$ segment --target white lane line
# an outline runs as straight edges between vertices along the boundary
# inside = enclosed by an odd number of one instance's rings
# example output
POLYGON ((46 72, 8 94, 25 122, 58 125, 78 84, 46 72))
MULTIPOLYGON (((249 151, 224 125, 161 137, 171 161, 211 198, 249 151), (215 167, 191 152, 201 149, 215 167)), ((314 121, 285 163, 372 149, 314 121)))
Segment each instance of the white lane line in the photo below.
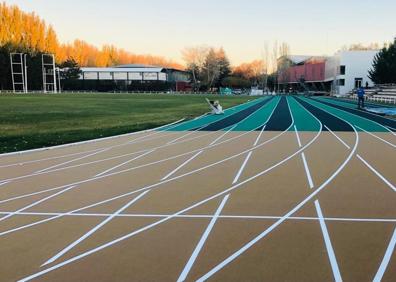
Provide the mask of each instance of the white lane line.
POLYGON ((394 148, 396 148, 396 145, 391 143, 384 139, 372 133, 367 131, 360 127, 355 125, 356 127, 357 128, 370 135, 373 137, 378 139, 394 148))
POLYGON ((314 187, 313 179, 312 178, 309 167, 306 160, 305 153, 303 152, 302 151, 301 155, 303 162, 305 170, 309 185, 309 186, 312 190, 314 187))
POLYGON ((332 245, 330 238, 325 221, 323 217, 322 211, 318 200, 315 201, 315 206, 317 214, 319 218, 320 225, 325 243, 326 248, 330 262, 332 269, 333 275, 336 282, 342 282, 342 278, 340 272, 335 254, 332 245))
MULTIPOLYGON (((68 212, 68 214, 79 212, 85 209, 91 208, 114 201, 115 200, 123 198, 161 185, 196 173, 215 166, 243 155, 250 151, 255 150, 262 147, 271 142, 277 139, 289 131, 292 126, 291 124, 286 130, 266 141, 262 143, 256 147, 242 152, 203 167, 197 169, 176 177, 152 184, 136 190, 123 194, 77 209, 72 211, 68 212)), ((0 236, 2 236, 25 229, 39 225, 48 222, 55 220, 64 216, 65 215, 59 215, 32 223, 28 224, 12 229, 0 232, 0 236)), ((261 173, 264 174, 288 161, 288 160, 292 158, 307 147, 311 145, 319 136, 321 131, 314 137, 310 143, 300 150, 291 155, 285 159, 266 170, 261 173)), ((228 142, 232 139, 236 139, 252 131, 250 131, 240 135, 214 145, 212 147, 228 142)), ((235 185, 234 189, 247 182, 261 175, 257 175, 239 184, 235 185)), ((0 203, 12 201, 16 198, 22 198, 25 196, 20 196, 11 199, 0 201, 0 203)), ((85 183, 91 181, 89 178, 88 180, 77 182, 72 184, 75 185, 85 183)), ((111 175, 117 175, 123 172, 118 172, 103 176, 99 178, 107 177, 111 175)), ((54 188, 48 190, 58 190, 66 186, 54 188)), ((129 171, 132 169, 124 170, 125 171, 129 171)), ((215 197, 221 196, 220 194, 215 197)), ((192 151, 194 152, 198 150, 192 151)))
MULTIPOLYGON (((229 143, 246 135, 250 133, 249 131, 221 142, 217 144, 211 146, 207 146, 194 150, 167 158, 157 161, 135 167, 117 172, 112 173, 98 177, 94 177, 68 184, 47 189, 32 193, 30 193, 6 199, 0 200, 0 204, 16 200, 23 198, 29 197, 48 192, 61 189, 68 186, 73 185, 78 185, 102 179, 103 178, 110 177, 116 175, 133 171, 139 169, 144 168, 161 163, 179 158, 180 157, 187 156, 198 151, 207 149, 222 145, 222 144, 229 143)), ((202 138, 200 137, 195 137, 194 139, 202 138)), ((145 152, 148 150, 144 150, 141 152, 145 152)), ((14 180, 13 178, 9 181, 14 180)), ((62 168, 58 170, 63 170, 62 168)), ((136 152, 132 154, 136 154, 136 152)), ((270 141, 275 139, 275 138, 270 141)), ((7 181, 9 180, 4 180, 7 181)))
POLYGON ((108 149, 101 149, 103 150, 99 150, 87 155, 77 158, 71 160, 58 164, 48 167, 44 169, 42 169, 38 171, 33 172, 33 174, 37 174, 45 172, 50 170, 67 164, 84 159, 101 153, 110 150, 108 149))
POLYGON ((54 256, 48 260, 43 264, 40 266, 42 267, 49 264, 54 262, 61 257, 80 243, 89 237, 94 233, 105 225, 133 204, 135 203, 148 193, 151 190, 147 190, 129 202, 107 218, 82 236, 78 239, 69 245, 54 256))
MULTIPOLYGON (((0 237, 9 234, 32 227, 48 222, 55 220, 64 216, 70 214, 81 211, 86 209, 91 208, 104 204, 144 191, 161 185, 184 177, 199 172, 227 161, 238 157, 248 152, 247 150, 240 153, 211 164, 189 172, 179 176, 149 185, 139 189, 114 197, 83 207, 69 212, 65 214, 49 218, 32 223, 21 226, 16 228, 7 230, 0 233, 0 237)), ((290 127, 283 132, 252 149, 257 149, 275 140, 281 136, 288 131, 290 127)), ((16 199, 15 198, 1 201, 0 202, 6 202, 16 199)), ((58 188, 48 189, 52 191, 55 190, 60 190, 59 186, 58 188)), ((81 184, 89 181, 84 181, 80 183, 74 183, 74 185, 81 184)), ((273 166, 273 168, 281 164, 278 163, 277 165, 273 166)), ((38 194, 43 192, 38 192, 33 194, 38 194)), ((25 196, 19 196, 18 198, 22 198, 25 196)), ((120 173, 112 173, 115 175, 120 173)), ((288 161, 286 159, 284 162, 288 161)), ((102 177, 109 176, 107 175, 102 177)))
POLYGON ((395 192, 396 192, 396 187, 382 175, 375 169, 365 160, 358 154, 357 153, 357 157, 373 172, 386 184, 395 192))
POLYGON ((349 145, 345 142, 337 135, 325 125, 323 126, 341 143, 347 148, 350 150, 351 149, 349 145))
POLYGON ((254 146, 257 146, 265 130, 266 126, 267 125, 264 125, 257 138, 254 143, 254 146))
POLYGON ((359 136, 355 128, 348 122, 344 120, 347 123, 353 128, 355 133, 356 139, 355 144, 353 149, 347 158, 335 172, 316 190, 291 210, 285 214, 282 218, 277 221, 272 225, 246 244, 241 248, 228 257, 219 264, 212 269, 198 280, 196 281, 205 281, 211 277, 216 273, 222 269, 227 265, 232 262, 266 236, 270 233, 285 221, 291 216, 299 210, 307 203, 311 200, 327 186, 345 167, 349 162, 354 155, 356 151, 357 147, 359 143, 359 136))
MULTIPOLYGON (((89 182, 98 180, 103 178, 112 176, 128 172, 142 168, 161 163, 171 160, 176 159, 180 157, 187 156, 192 153, 222 145, 222 144, 229 143, 243 137, 256 129, 254 129, 243 133, 239 135, 228 139, 217 144, 207 146, 178 155, 150 163, 127 169, 117 172, 112 173, 98 177, 95 177, 56 187, 40 191, 41 192, 31 193, 7 199, 0 200, 0 204, 3 203, 20 199, 51 191, 58 190, 71 185, 78 185, 89 182)), ((261 144, 256 148, 252 148, 252 150, 256 149, 276 139, 286 132, 282 132, 281 134, 261 144)), ((190 141, 192 140, 201 138, 205 136, 213 134, 215 132, 207 134, 198 136, 193 138, 181 141, 180 143, 184 143, 188 140, 190 141)), ((28 175, 26 176, 2 180, 4 181, 8 181, 25 178, 33 175, 28 175)), ((163 148, 169 145, 163 145, 153 149, 158 149, 163 148)), ((233 156, 235 158, 248 151, 243 152, 243 153, 233 156)), ((147 150, 142 150, 142 152, 146 152, 147 150)), ((132 154, 136 154, 139 152, 135 152, 132 154)), ((249 116, 245 118, 246 120, 249 116)), ((262 126, 261 124, 258 128, 262 126)), ((63 170, 62 168, 58 170, 63 170)), ((171 145, 178 144, 176 143, 171 145)), ((225 159, 225 161, 229 159, 225 159)))
POLYGON ((229 129, 223 134, 212 142, 211 141, 210 145, 214 145, 215 144, 225 136, 236 127, 239 123, 239 122, 233 126, 229 129))
MULTIPOLYGON (((101 217, 101 218, 110 216, 113 214, 103 213, 68 213, 46 212, 19 212, 15 215, 22 216, 56 216, 79 217, 101 217)), ((396 219, 374 218, 339 218, 327 217, 323 219, 326 221, 355 222, 366 222, 389 223, 396 223, 396 219)), ((243 219, 258 220, 256 219, 266 220, 281 219, 283 216, 259 216, 251 215, 247 216, 243 215, 221 215, 217 218, 224 219, 243 219)), ((120 214, 115 216, 121 218, 125 217, 128 218, 163 218, 171 216, 170 214, 120 214)), ((193 219, 209 219, 213 218, 213 215, 198 214, 194 215, 180 215, 174 216, 174 218, 193 219)), ((286 219, 288 220, 305 221, 317 221, 320 219, 317 217, 294 217, 292 216, 286 219)), ((5 215, 10 214, 15 212, 0 212, 0 215, 5 215)))
MULTIPOLYGON (((385 126, 380 123, 365 117, 358 115, 359 114, 349 112, 347 109, 340 109, 336 107, 334 107, 338 105, 334 103, 330 103, 334 106, 327 105, 317 101, 314 100, 316 99, 309 99, 311 100, 317 102, 315 103, 320 103, 328 107, 333 108, 339 111, 341 111, 348 114, 349 115, 355 116, 355 117, 366 120, 372 123, 374 123, 378 126, 383 128, 392 133, 393 133, 392 131, 387 128, 387 126, 385 126)), ((358 127, 355 123, 354 125, 357 127, 358 127)), ((337 106, 341 106, 343 105, 339 105, 337 106)))
POLYGON ((250 159, 253 152, 251 150, 246 157, 240 168, 235 177, 232 183, 233 184, 237 183, 239 180, 239 179, 243 172, 249 160, 250 159))
POLYGON ((166 143, 166 145, 171 145, 182 139, 191 135, 195 133, 202 128, 199 128, 199 129, 189 132, 173 140, 166 143))
POLYGON ((9 183, 9 181, 4 181, 6 182, 0 182, 0 186, 1 186, 5 185, 9 183))
POLYGON ((158 135, 163 132, 158 131, 158 132, 153 133, 146 136, 142 136, 131 141, 117 145, 112 146, 107 148, 95 150, 93 153, 77 158, 68 161, 55 165, 49 167, 29 174, 29 176, 33 176, 42 174, 47 172, 48 173, 54 172, 56 168, 69 164, 76 161, 82 160, 95 155, 105 152, 109 151, 115 148, 121 147, 138 143, 142 143, 148 141, 163 138, 173 134, 165 134, 161 136, 152 138, 154 137, 151 136, 158 135), (150 138, 147 137, 152 137, 150 138))
MULTIPOLYGON (((34 173, 20 176, 1 180, 0 181, 12 181, 24 179, 31 177, 52 173, 66 170, 85 166, 93 164, 101 163, 109 160, 113 160, 142 153, 146 152, 150 150, 155 150, 165 148, 171 145, 162 145, 152 148, 144 149, 136 152, 119 155, 112 157, 101 159, 80 164, 73 165, 59 168, 44 172, 40 173, 34 173)), ((172 144, 172 145, 185 143, 191 141, 198 139, 200 139, 213 134, 215 132, 210 132, 212 133, 209 133, 198 136, 188 139, 172 144)), ((197 150, 186 153, 183 155, 187 155, 196 151, 198 151, 197 150)), ((236 139, 243 136, 245 133, 239 136, 233 138, 236 139)))
MULTIPOLYGON (((271 113, 265 122, 263 127, 260 132, 253 145, 253 147, 256 147, 258 144, 266 128, 266 126, 269 121, 273 115, 280 102, 281 99, 278 99, 278 101, 271 113)), ((239 170, 233 180, 232 184, 236 184, 239 180, 247 164, 250 159, 253 152, 254 151, 250 151, 246 157, 239 170)), ((294 123, 294 119, 292 115, 292 113, 291 116, 292 120, 292 124, 294 123)), ((287 101, 286 99, 287 104, 288 104, 290 113, 291 113, 291 112, 290 107, 287 101)), ((290 124, 289 129, 291 126, 290 124)))
POLYGON ((177 281, 180 282, 185 281, 190 271, 205 243, 215 224, 225 205, 230 195, 231 194, 227 194, 223 199, 215 213, 197 245, 179 277, 177 281))
MULTIPOLYGON (((186 208, 178 212, 163 219, 141 228, 132 232, 107 243, 97 247, 79 255, 69 259, 65 261, 40 272, 34 274, 19 281, 28 281, 46 274, 47 273, 79 260, 84 258, 94 253, 98 252, 111 246, 134 236, 140 233, 150 229, 171 219, 177 216, 187 212, 210 201, 228 193, 261 176, 269 172, 293 158, 316 141, 322 131, 322 126, 317 135, 307 144, 302 148, 293 154, 287 157, 281 161, 274 165, 242 182, 235 185, 219 193, 209 197, 186 208)), ((292 123, 291 126, 279 135, 280 136, 292 128, 292 123)), ((263 146, 266 143, 270 142, 270 139, 262 144, 257 147, 263 146)), ((320 191, 318 190, 312 194, 312 198, 320 191)), ((310 197, 306 200, 309 201, 310 197)), ((182 177, 180 176, 174 179, 182 177)))
POLYGON ((172 176, 178 171, 186 165, 196 158, 201 154, 203 153, 203 151, 199 151, 199 152, 195 154, 190 158, 180 165, 175 169, 172 171, 167 175, 160 180, 162 181, 166 180, 172 176))
MULTIPOLYGON (((313 189, 314 187, 313 179, 312 178, 309 167, 307 162, 306 157, 304 152, 302 152, 301 155, 303 163, 310 189, 313 189)), ((294 125, 294 128, 295 132, 299 147, 300 149, 302 146, 302 145, 298 132, 296 125, 294 125)))
POLYGON ((4 168, 16 166, 20 166, 44 161, 53 160, 69 157, 71 157, 84 154, 93 152, 98 150, 100 149, 95 149, 91 150, 82 152, 74 153, 60 156, 44 158, 36 160, 28 161, 17 163, 8 164, 0 165, 0 168, 4 168))
POLYGON ((373 282, 381 282, 387 268, 390 261, 395 248, 396 242, 396 227, 390 241, 390 242, 388 246, 384 257, 376 274, 373 280, 373 282))
MULTIPOLYGON (((161 145, 161 146, 153 148, 143 150, 129 154, 119 155, 121 156, 109 158, 77 165, 47 171, 40 173, 34 173, 17 177, 6 179, 0 180, 1 181, 12 181, 49 173, 68 169, 82 166, 96 163, 113 159, 120 158, 125 156, 130 155, 141 153, 153 149, 159 149, 167 147, 173 145, 202 138, 209 135, 215 133, 215 131, 209 133, 184 140, 170 144, 161 145)), ((110 149, 126 145, 127 144, 137 143, 146 141, 165 137, 174 133, 166 135, 137 142, 139 139, 146 138, 150 136, 158 134, 164 131, 159 131, 152 134, 140 137, 129 142, 118 145, 112 146, 105 149, 110 149)), ((220 143, 219 145, 223 143, 229 142, 241 137, 250 132, 250 131, 220 143)), ((183 154, 186 155, 198 151, 202 149, 211 148, 208 146, 203 148, 183 154)), ((241 121, 241 122, 249 117, 255 113, 252 113, 241 121)), ((209 125, 214 122, 212 122, 204 125, 202 128, 209 125)), ((169 128, 173 128, 179 126, 176 124, 169 128)), ((170 141, 174 142, 175 140, 170 141)), ((100 150, 98 149, 93 151, 100 150)), ((196 129, 199 130, 200 128, 196 129)))
POLYGON ((126 161, 113 167, 106 170, 94 176, 97 177, 98 177, 106 174, 116 169, 129 163, 139 159, 150 154, 156 150, 151 150, 147 152, 140 155, 136 157, 126 161))
POLYGON ((1 218, 0 217, 0 221, 3 221, 21 212, 33 207, 46 201, 64 193, 78 186, 71 186, 58 192, 54 194, 37 201, 22 208, 21 208, 14 212, 9 214, 8 215, 1 218))
POLYGON ((295 132, 299 147, 300 149, 302 146, 302 145, 298 132, 296 125, 294 125, 294 128, 295 132))
MULTIPOLYGON (((112 140, 117 139, 121 137, 126 137, 146 133, 154 132, 155 130, 159 130, 163 128, 168 126, 172 128, 176 126, 180 123, 186 119, 184 118, 179 120, 172 123, 148 130, 144 130, 136 132, 107 137, 84 141, 55 146, 36 149, 29 150, 10 153, 0 154, 0 157, 17 156, 23 155, 29 153, 41 152, 46 151, 78 146, 79 145, 98 143, 101 141, 112 140)), ((48 158, 43 158, 45 159, 41 159, 30 161, 28 162, 36 162, 48 160, 48 158)), ((65 157, 74 155, 76 154, 68 154, 61 156, 57 156, 54 158, 58 158, 65 157)), ((20 163, 16 163, 11 165, 19 165, 27 162, 22 162, 20 163)), ((88 151, 82 152, 79 153, 85 153, 92 152, 92 150, 88 151)), ((100 148, 104 149, 105 147, 100 148)))

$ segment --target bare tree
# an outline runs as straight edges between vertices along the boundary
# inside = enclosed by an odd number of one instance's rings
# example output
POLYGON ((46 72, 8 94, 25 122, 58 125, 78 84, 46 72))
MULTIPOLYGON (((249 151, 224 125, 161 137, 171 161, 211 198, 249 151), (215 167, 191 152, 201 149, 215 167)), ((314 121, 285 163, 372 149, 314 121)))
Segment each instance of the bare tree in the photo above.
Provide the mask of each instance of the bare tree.
POLYGON ((188 70, 191 71, 193 80, 194 88, 199 84, 199 80, 198 80, 200 72, 201 72, 205 64, 209 49, 208 47, 201 45, 203 46, 187 47, 182 50, 182 55, 183 59, 185 62, 188 70))
POLYGON ((219 62, 219 57, 214 48, 210 48, 205 61, 203 70, 204 70, 206 82, 208 89, 211 89, 214 83, 219 77, 221 68, 219 62))

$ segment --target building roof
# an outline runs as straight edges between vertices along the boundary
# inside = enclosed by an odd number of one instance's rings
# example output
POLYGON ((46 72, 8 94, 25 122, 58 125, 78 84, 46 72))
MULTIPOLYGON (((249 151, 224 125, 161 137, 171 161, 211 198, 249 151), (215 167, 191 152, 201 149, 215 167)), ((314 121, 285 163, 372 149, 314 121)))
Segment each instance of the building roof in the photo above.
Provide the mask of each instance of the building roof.
POLYGON ((308 60, 312 58, 314 56, 306 55, 291 55, 287 57, 290 61, 295 64, 299 64, 303 63, 308 60))
POLYGON ((157 66, 148 65, 140 64, 125 64, 123 65, 119 65, 113 67, 115 68, 160 68, 157 66))
POLYGON ((83 67, 80 69, 84 72, 115 72, 113 73, 122 72, 162 72, 163 68, 161 67, 131 67, 133 68, 125 67, 121 68, 113 67, 83 67))

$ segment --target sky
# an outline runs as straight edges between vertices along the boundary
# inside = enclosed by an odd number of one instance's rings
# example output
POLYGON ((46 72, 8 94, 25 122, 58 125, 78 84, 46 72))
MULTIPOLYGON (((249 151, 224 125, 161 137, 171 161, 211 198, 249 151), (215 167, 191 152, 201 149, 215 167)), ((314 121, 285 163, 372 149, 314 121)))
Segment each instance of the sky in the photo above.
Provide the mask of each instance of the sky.
POLYGON ((262 59, 265 45, 273 46, 274 42, 286 42, 290 45, 292 54, 301 55, 331 55, 343 46, 358 43, 367 44, 374 42, 382 43, 392 41, 396 34, 395 0, 277 0, 159 0, 57 0, 6 0, 6 4, 15 4, 25 11, 33 11, 54 27, 61 42, 70 42, 77 38, 98 46, 109 43, 134 53, 160 55, 182 63, 181 50, 185 47, 203 45, 224 48, 233 64, 262 59))

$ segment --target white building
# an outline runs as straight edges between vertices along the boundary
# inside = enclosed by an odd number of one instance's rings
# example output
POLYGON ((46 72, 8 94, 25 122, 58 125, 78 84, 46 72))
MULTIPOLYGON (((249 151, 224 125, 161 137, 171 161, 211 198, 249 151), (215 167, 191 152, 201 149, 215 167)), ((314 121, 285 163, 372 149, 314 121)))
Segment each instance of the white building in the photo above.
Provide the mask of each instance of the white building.
POLYGON ((332 94, 341 96, 347 94, 358 87, 373 86, 374 84, 369 77, 369 71, 372 67, 374 58, 378 51, 368 50, 370 51, 341 51, 326 60, 325 73, 325 82, 331 82, 331 90, 332 94))

